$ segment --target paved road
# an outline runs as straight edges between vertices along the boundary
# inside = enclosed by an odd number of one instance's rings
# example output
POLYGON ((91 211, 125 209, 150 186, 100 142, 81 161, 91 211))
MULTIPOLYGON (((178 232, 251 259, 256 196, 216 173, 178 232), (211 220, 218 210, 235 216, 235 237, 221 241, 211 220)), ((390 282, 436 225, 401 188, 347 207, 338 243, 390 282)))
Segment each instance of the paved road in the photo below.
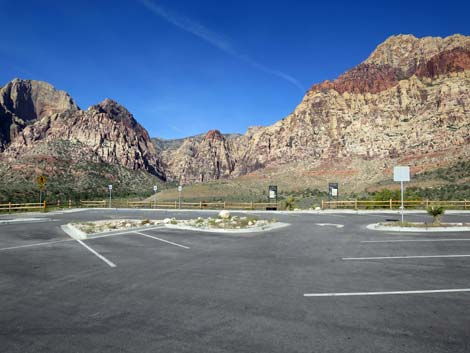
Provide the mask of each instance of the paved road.
MULTIPOLYGON (((131 233, 84 241, 86 245, 115 265, 111 266, 61 231, 60 226, 71 221, 119 218, 161 218, 174 215, 178 218, 208 216, 208 212, 181 212, 112 210, 40 215, 44 219, 12 224, 0 224, 0 352, 100 352, 270 352, 453 352, 470 352, 470 292, 421 292, 470 288, 470 257, 448 257, 470 254, 470 233, 398 234, 367 230, 365 225, 395 217, 390 215, 309 214, 275 215, 277 219, 290 223, 290 227, 256 235, 223 235, 164 229, 147 230, 139 234, 131 233), (363 293, 355 296, 303 296, 307 294, 331 295, 335 293, 363 293), (412 256, 448 256, 416 258, 412 256), (160 241, 170 241, 185 248, 160 241), (379 292, 386 295, 369 295, 379 292)), ((445 220, 470 222, 470 215, 448 215, 445 220)), ((424 215, 411 215, 410 220, 430 220, 424 215)), ((273 214, 260 214, 260 217, 273 217, 273 214)))

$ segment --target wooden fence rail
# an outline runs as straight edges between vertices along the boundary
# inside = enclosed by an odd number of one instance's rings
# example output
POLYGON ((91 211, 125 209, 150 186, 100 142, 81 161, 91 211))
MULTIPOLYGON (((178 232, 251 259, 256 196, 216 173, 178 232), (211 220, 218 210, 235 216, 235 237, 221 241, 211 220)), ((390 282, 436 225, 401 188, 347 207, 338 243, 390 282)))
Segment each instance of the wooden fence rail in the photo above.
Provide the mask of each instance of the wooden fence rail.
POLYGON ((80 207, 103 207, 103 208, 107 206, 107 204, 106 200, 90 201, 86 201, 80 200, 80 207))
MULTIPOLYGON (((117 201, 111 204, 113 208, 147 208, 180 209, 235 209, 258 210, 262 210, 266 209, 275 210, 279 209, 279 203, 273 203, 237 202, 183 202, 175 201, 159 202, 155 203, 154 201, 129 201, 125 202, 117 201)), ((80 207, 109 207, 108 201, 104 200, 99 200, 97 201, 80 201, 80 207)))
MULTIPOLYGON (((401 206, 401 200, 391 200, 384 201, 351 200, 343 201, 326 201, 322 200, 322 209, 399 209, 401 206)), ((441 206, 450 209, 461 209, 465 210, 470 209, 470 203, 468 200, 458 201, 454 201, 418 200, 406 200, 404 203, 404 208, 415 209, 426 209, 435 206, 441 206)))
POLYGON ((41 203, 12 203, 0 204, 0 211, 7 211, 9 212, 19 210, 45 210, 47 206, 45 201, 41 203))

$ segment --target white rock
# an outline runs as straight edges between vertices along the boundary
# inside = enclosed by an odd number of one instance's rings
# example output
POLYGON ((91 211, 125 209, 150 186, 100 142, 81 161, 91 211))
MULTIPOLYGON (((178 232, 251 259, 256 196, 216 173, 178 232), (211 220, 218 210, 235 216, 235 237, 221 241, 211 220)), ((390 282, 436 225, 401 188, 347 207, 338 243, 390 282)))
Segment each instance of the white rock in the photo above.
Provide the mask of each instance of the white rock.
POLYGON ((229 217, 231 216, 229 211, 227 210, 223 210, 219 212, 219 217, 225 219, 231 218, 229 217))
POLYGON ((316 212, 317 211, 321 210, 321 207, 315 207, 316 212))
POLYGON ((164 224, 168 224, 171 223, 171 219, 169 218, 165 218, 163 221, 164 224))

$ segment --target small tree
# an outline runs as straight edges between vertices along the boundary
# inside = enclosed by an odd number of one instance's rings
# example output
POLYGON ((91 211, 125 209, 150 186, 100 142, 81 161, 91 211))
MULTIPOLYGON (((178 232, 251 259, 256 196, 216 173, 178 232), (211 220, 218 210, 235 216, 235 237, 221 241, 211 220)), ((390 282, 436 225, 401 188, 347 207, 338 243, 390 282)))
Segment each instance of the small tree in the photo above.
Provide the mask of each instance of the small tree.
POLYGON ((285 209, 288 210, 293 210, 295 207, 295 198, 291 196, 285 200, 285 209))
POLYGON ((440 206, 430 206, 427 211, 429 215, 433 216, 433 223, 435 224, 439 224, 441 223, 441 219, 445 212, 445 211, 444 207, 440 206))

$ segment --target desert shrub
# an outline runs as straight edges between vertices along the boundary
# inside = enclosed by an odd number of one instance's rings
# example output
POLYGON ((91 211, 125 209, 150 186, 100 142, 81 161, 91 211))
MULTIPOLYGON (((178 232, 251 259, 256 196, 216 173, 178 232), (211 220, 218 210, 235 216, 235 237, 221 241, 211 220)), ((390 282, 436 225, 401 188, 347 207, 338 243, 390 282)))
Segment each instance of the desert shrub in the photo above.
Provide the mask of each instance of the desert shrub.
POLYGON ((295 201, 296 201, 294 197, 290 196, 284 202, 284 208, 287 210, 293 210, 295 207, 295 201))
POLYGON ((445 212, 445 211, 444 207, 438 206, 432 206, 427 209, 428 214, 432 216, 433 218, 433 223, 435 224, 439 224, 441 223, 441 219, 445 212))
POLYGON ((150 220, 146 218, 147 219, 143 219, 140 223, 141 225, 145 225, 150 224, 150 220))

